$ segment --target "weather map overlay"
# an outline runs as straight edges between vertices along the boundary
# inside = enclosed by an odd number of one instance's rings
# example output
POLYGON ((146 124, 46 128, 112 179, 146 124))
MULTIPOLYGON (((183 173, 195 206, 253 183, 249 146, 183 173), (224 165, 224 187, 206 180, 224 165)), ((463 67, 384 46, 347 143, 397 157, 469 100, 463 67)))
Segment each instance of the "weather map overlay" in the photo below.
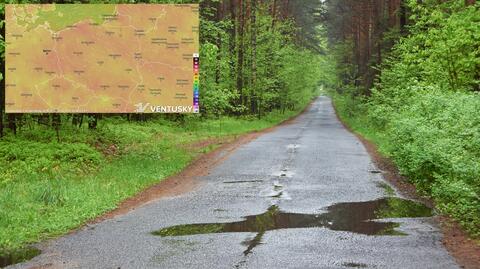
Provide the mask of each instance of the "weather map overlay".
POLYGON ((195 113, 199 111, 199 6, 195 4, 170 5, 150 4, 45 4, 41 5, 27 4, 7 4, 6 9, 6 47, 5 104, 7 113, 195 113))

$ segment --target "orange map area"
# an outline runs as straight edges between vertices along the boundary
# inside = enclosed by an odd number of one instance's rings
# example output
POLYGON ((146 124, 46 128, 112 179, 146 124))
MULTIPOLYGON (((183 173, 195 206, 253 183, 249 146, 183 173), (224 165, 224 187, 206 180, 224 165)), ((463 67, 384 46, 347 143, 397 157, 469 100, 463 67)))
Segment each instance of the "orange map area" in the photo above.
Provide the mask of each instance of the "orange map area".
POLYGON ((10 5, 6 7, 6 71, 5 78, 6 112, 11 113, 46 113, 50 112, 77 113, 193 112, 193 55, 198 53, 199 47, 198 33, 199 29, 198 4, 177 5, 129 4, 107 5, 86 4, 70 5, 51 4, 45 5, 10 5))

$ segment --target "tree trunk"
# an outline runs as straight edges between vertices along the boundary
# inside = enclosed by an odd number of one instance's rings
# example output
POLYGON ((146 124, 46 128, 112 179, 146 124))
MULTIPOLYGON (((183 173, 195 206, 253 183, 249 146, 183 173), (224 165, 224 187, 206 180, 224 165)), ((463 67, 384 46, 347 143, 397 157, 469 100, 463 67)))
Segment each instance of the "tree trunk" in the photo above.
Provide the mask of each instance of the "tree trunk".
POLYGON ((277 0, 273 0, 271 16, 272 16, 272 23, 271 28, 272 26, 272 31, 274 31, 277 17, 277 0))
MULTIPOLYGON (((230 7, 230 19, 233 25, 230 30, 230 39, 229 44, 230 56, 229 60, 230 66, 230 76, 234 78, 236 73, 235 57, 236 53, 235 54, 236 38, 236 22, 237 24, 236 15, 236 4, 235 6, 236 1, 235 0, 231 0, 229 1, 230 7)), ((233 81, 232 82, 232 88, 236 87, 235 83, 237 82, 233 81)))
MULTIPOLYGON (((3 127, 4 129, 3 124, 3 105, 0 105, 0 138, 3 137, 3 127)), ((4 103, 1 100, 0 101, 0 102, 4 103)))
POLYGON ((88 128, 93 130, 97 128, 98 120, 98 114, 91 114, 89 115, 88 124, 88 128))
POLYGON ((61 118, 60 114, 52 114, 52 125, 56 133, 57 141, 58 142, 60 142, 60 138, 59 133, 61 122, 61 118))
POLYGON ((80 114, 79 117, 80 115, 80 119, 78 124, 78 128, 81 128, 83 123, 84 115, 85 114, 80 114))
POLYGON ((285 4, 284 13, 284 19, 286 19, 289 17, 290 9, 289 11, 290 1, 288 0, 286 0, 285 4))
MULTIPOLYGON (((0 138, 3 137, 4 121, 3 122, 4 114, 5 96, 5 80, 2 80, 1 84, 0 93, 0 138)), ((4 64, 2 61, 2 71, 1 69, 2 74, 5 74, 4 69, 5 71, 4 64)))
POLYGON ((256 0, 251 0, 251 11, 250 15, 251 33, 251 90, 252 88, 251 111, 253 115, 257 112, 256 79, 257 72, 256 59, 256 45, 257 33, 256 19, 257 5, 256 0))
MULTIPOLYGON (((220 76, 221 68, 220 64, 221 62, 221 56, 222 40, 221 33, 222 32, 218 31, 216 41, 217 48, 218 48, 216 60, 217 60, 215 74, 215 80, 216 84, 218 84, 220 80, 220 76)), ((221 21, 222 17, 222 1, 218 1, 220 2, 217 2, 216 13, 216 22, 218 23, 221 21)))
POLYGON ((466 6, 470 5, 474 5, 475 4, 477 0, 465 0, 465 5, 468 5, 466 6))
POLYGON ((400 15, 399 13, 399 23, 400 31, 403 33, 405 33, 406 29, 405 27, 407 23, 407 16, 406 3, 402 3, 404 2, 400 0, 399 3, 400 7, 399 8, 400 15))
POLYGON ((244 40, 245 18, 245 4, 246 0, 239 0, 239 5, 238 28, 238 33, 239 37, 238 46, 238 50, 237 73, 237 90, 239 93, 240 98, 239 103, 240 105, 244 105, 244 94, 243 89, 244 85, 243 76, 244 54, 244 40))
POLYGON ((8 127, 14 134, 15 136, 17 132, 16 118, 16 114, 8 114, 8 127))

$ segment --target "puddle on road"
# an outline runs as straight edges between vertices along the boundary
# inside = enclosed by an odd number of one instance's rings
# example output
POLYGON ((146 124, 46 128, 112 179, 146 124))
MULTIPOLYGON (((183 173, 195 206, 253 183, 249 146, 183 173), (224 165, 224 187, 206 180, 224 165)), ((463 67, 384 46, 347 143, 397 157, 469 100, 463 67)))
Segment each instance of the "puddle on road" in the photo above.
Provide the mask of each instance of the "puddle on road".
POLYGON ((289 178, 293 177, 295 173, 291 171, 283 170, 282 171, 273 173, 272 176, 282 178, 289 178))
POLYGON ((322 227, 337 231, 344 231, 368 235, 406 235, 400 231, 394 230, 400 225, 395 222, 385 222, 374 219, 393 218, 432 217, 432 210, 424 205, 413 201, 392 197, 371 201, 361 202, 340 203, 327 207, 327 212, 322 214, 306 214, 282 212, 277 205, 269 207, 267 211, 261 214, 257 215, 246 216, 244 220, 227 223, 211 223, 178 225, 164 228, 152 233, 155 235, 164 237, 171 236, 180 236, 202 234, 244 232, 258 233, 253 239, 243 242, 248 248, 244 251, 244 255, 251 253, 252 249, 261 243, 262 238, 265 232, 278 229, 307 228, 322 227))
POLYGON ((39 249, 30 247, 32 248, 25 248, 14 251, 9 252, 0 254, 0 268, 1 268, 14 264, 26 261, 31 259, 36 256, 40 254, 41 252, 39 249))
POLYGON ((362 263, 347 262, 342 264, 342 265, 346 267, 361 268, 365 268, 369 267, 367 265, 362 263))

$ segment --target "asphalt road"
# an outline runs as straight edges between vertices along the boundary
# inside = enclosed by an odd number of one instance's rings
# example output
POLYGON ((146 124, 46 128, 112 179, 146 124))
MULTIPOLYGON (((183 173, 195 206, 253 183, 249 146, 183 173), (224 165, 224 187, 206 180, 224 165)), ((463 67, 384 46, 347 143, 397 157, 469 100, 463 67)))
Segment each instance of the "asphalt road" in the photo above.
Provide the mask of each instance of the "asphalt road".
POLYGON ((387 196, 385 189, 379 187, 383 180, 381 174, 371 172, 375 167, 361 142, 343 127, 336 117, 329 98, 320 96, 306 112, 290 124, 283 125, 239 148, 206 176, 197 178, 203 183, 198 189, 176 197, 162 199, 130 212, 44 244, 41 255, 24 264, 18 264, 12 268, 29 268, 34 265, 56 268, 403 268, 459 268, 441 244, 441 233, 432 217, 383 219, 377 222, 368 221, 378 205, 378 199, 387 196), (214 230, 221 232, 179 236, 159 236, 151 233, 166 227, 194 223, 232 223, 225 225, 175 227, 162 233, 200 233, 214 230), (382 222, 399 223, 394 227, 382 222))

